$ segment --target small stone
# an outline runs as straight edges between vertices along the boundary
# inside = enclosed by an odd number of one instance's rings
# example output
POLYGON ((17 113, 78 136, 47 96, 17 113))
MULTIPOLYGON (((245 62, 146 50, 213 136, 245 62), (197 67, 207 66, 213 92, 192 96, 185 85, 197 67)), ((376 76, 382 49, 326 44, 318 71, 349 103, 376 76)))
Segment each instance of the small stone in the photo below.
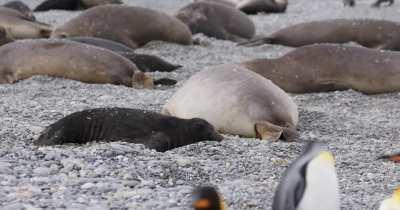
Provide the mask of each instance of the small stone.
POLYGON ((33 171, 34 174, 40 176, 46 176, 50 175, 52 170, 50 168, 42 167, 37 167, 39 168, 35 168, 33 171))
POLYGON ((81 186, 81 189, 87 189, 92 188, 96 186, 94 183, 89 182, 84 184, 81 186))

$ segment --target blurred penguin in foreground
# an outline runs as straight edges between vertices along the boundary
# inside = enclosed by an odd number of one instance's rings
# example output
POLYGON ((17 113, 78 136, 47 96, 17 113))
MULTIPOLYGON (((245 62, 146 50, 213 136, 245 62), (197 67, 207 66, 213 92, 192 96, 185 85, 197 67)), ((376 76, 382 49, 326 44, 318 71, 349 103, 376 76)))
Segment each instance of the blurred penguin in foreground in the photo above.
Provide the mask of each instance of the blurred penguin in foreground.
POLYGON ((215 188, 206 186, 208 187, 200 187, 196 189, 193 193, 193 200, 194 198, 193 205, 193 209, 196 210, 226 210, 226 206, 221 195, 217 192, 215 188))
POLYGON ((335 162, 332 153, 324 149, 322 144, 314 142, 307 146, 302 155, 293 162, 284 173, 277 188, 273 202, 272 210, 339 210, 340 208, 339 186, 335 168, 335 162))

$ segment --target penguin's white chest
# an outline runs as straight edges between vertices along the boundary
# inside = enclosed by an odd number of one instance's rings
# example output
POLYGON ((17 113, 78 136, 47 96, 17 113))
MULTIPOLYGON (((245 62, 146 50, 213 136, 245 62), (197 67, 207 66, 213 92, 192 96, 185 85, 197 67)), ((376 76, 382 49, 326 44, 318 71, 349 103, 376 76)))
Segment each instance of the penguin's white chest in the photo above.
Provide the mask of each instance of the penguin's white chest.
POLYGON ((306 176, 306 187, 301 200, 296 210, 340 210, 340 200, 339 193, 338 180, 336 175, 334 166, 327 164, 319 159, 314 159, 307 165, 306 176))

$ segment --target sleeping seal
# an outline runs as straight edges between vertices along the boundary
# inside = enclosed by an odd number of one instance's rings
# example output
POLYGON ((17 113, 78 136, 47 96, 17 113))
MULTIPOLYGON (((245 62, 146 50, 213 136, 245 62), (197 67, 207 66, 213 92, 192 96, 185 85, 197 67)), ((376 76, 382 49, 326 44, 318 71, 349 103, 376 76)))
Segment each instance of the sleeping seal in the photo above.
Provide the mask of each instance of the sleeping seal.
POLYGON ((102 5, 87 10, 58 28, 52 33, 52 37, 57 38, 62 38, 78 36, 82 36, 97 37, 111 40, 122 43, 134 49, 144 45, 148 42, 155 40, 170 42, 187 45, 192 43, 192 35, 188 27, 183 23, 177 19, 164 13, 149 9, 139 7, 116 5, 102 5))
POLYGON ((34 10, 35 12, 42 11, 55 10, 53 9, 62 10, 81 10, 90 8, 96 6, 106 4, 122 4, 122 0, 47 0, 38 5, 34 10))
POLYGON ((4 7, 0 7, 0 27, 5 29, 9 37, 14 39, 35 38, 45 38, 49 37, 49 36, 52 31, 52 27, 47 24, 27 19, 23 14, 16 10, 4 7))
POLYGON ((249 18, 243 13, 235 9, 219 4, 204 2, 199 2, 195 3, 192 3, 180 9, 175 16, 189 27, 192 33, 193 34, 202 33, 207 36, 225 40, 230 40, 236 42, 247 40, 252 38, 255 33, 255 26, 251 19, 249 18))
POLYGON ((254 46, 260 45, 265 43, 272 44, 278 44, 292 47, 296 47, 319 43, 340 43, 355 42, 366 47, 379 49, 398 50, 400 49, 400 23, 383 20, 361 19, 333 19, 329 20, 315 21, 297 24, 282 29, 264 38, 257 39, 239 44, 239 45, 254 46), (310 33, 311 30, 314 33, 310 33))
POLYGON ((202 141, 220 141, 224 138, 216 132, 212 126, 206 120, 195 118, 186 120, 168 116, 153 112, 144 110, 121 108, 96 108, 73 113, 61 119, 47 127, 35 141, 34 145, 44 146, 71 143, 83 144, 88 142, 97 141, 123 141, 133 143, 143 144, 147 147, 161 152, 202 141))
POLYGON ((388 3, 387 6, 392 6, 390 5, 394 4, 394 0, 377 0, 373 5, 372 3, 372 7, 380 7, 382 3, 388 3))
MULTIPOLYGON (((380 7, 382 3, 386 3, 387 1, 388 5, 386 6, 391 6, 394 2, 394 0, 378 0, 373 4, 370 6, 375 7, 380 7)), ((345 6, 349 6, 351 7, 355 6, 355 0, 343 0, 345 6)))
POLYGON ((169 100, 163 108, 162 113, 181 118, 189 118, 198 117, 206 120, 212 124, 219 132, 248 137, 253 137, 275 141, 280 138, 291 142, 296 136, 296 132, 295 128, 298 121, 298 115, 297 106, 285 92, 269 80, 239 65, 229 64, 211 67, 208 69, 201 71, 192 76, 169 100))
POLYGON ((353 7, 355 6, 355 0, 343 0, 344 6, 348 6, 353 7))
POLYGON ((20 1, 12 1, 5 3, 5 4, 1 6, 4 7, 8 8, 13 9, 19 12, 23 15, 29 20, 35 21, 36 19, 33 14, 33 12, 30 8, 29 6, 28 6, 24 3, 20 1))
POLYGON ((400 53, 389 51, 379 51, 361 47, 345 46, 329 44, 315 44, 296 49, 279 58, 273 59, 257 59, 241 63, 245 67, 271 80, 281 88, 287 92, 296 93, 306 93, 353 89, 368 94, 374 94, 400 91, 400 53))
POLYGON ((288 1, 286 0, 195 0, 195 2, 200 2, 202 1, 223 4, 223 5, 233 7, 247 14, 256 14, 261 12, 268 13, 281 13, 285 12, 288 5, 288 1))
POLYGON ((123 56, 127 58, 133 62, 142 72, 152 72, 156 71, 165 72, 170 72, 179 68, 183 66, 179 65, 175 65, 168 62, 158 57, 153 55, 139 54, 135 53, 134 50, 123 44, 110 40, 103 39, 94 37, 71 37, 67 40, 70 40, 86 44, 103 48, 110 50, 123 56))
POLYGON ((35 75, 45 75, 65 78, 90 83, 106 83, 120 85, 139 87, 152 87, 153 83, 152 78, 139 71, 135 65, 127 59, 113 52, 108 50, 71 41, 62 40, 35 39, 37 40, 25 40, 17 41, 1 46, 0 51, 0 84, 5 83, 11 83, 28 78, 35 75))

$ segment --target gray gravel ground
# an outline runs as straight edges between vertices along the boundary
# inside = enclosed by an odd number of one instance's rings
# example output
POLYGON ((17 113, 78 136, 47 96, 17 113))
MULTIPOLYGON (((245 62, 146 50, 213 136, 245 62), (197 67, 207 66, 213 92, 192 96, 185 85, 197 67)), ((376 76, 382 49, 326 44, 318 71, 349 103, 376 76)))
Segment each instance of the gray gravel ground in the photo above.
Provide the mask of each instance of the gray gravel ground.
MULTIPOLYGON (((292 95, 300 110, 300 120, 298 128, 301 136, 296 143, 275 143, 229 136, 222 143, 204 142, 161 153, 146 149, 140 145, 121 143, 95 143, 82 146, 66 146, 37 148, 32 145, 32 141, 45 126, 73 112, 89 108, 114 106, 146 109, 158 111, 176 89, 139 90, 115 85, 92 85, 68 80, 39 76, 11 85, 0 85, 0 205, 2 209, 188 209, 190 204, 190 193, 193 186, 207 184, 216 185, 224 195, 230 209, 270 209, 274 190, 283 171, 292 160, 298 156, 306 143, 313 140, 325 142, 336 157, 343 209, 377 209, 380 201, 391 193, 395 186, 400 184, 400 165, 375 159, 381 154, 400 150, 399 134, 400 130, 400 93, 367 96, 354 91, 346 91, 314 94, 292 95)), ((220 41, 197 35, 206 46, 182 46, 159 42, 150 43, 138 51, 161 56, 171 62, 186 66, 175 73, 157 73, 156 76, 169 76, 179 79, 179 86, 191 75, 206 66, 223 63, 237 62, 257 57, 275 57, 287 52, 290 48, 266 45, 254 48, 241 48, 228 41, 220 41)), ((372 0, 359 1, 356 9, 344 8, 340 0, 291 0, 287 13, 283 14, 253 16, 259 34, 267 34, 287 25, 306 21, 333 18, 376 18, 400 21, 400 0, 393 7, 378 9, 369 8, 372 0)), ((185 0, 123 0, 128 4, 149 7, 162 10, 171 14, 189 1, 185 0)), ((51 11, 36 14, 39 20, 56 25, 62 24, 78 12, 51 11)), ((36 6, 40 0, 24 0, 31 6, 36 6)))

